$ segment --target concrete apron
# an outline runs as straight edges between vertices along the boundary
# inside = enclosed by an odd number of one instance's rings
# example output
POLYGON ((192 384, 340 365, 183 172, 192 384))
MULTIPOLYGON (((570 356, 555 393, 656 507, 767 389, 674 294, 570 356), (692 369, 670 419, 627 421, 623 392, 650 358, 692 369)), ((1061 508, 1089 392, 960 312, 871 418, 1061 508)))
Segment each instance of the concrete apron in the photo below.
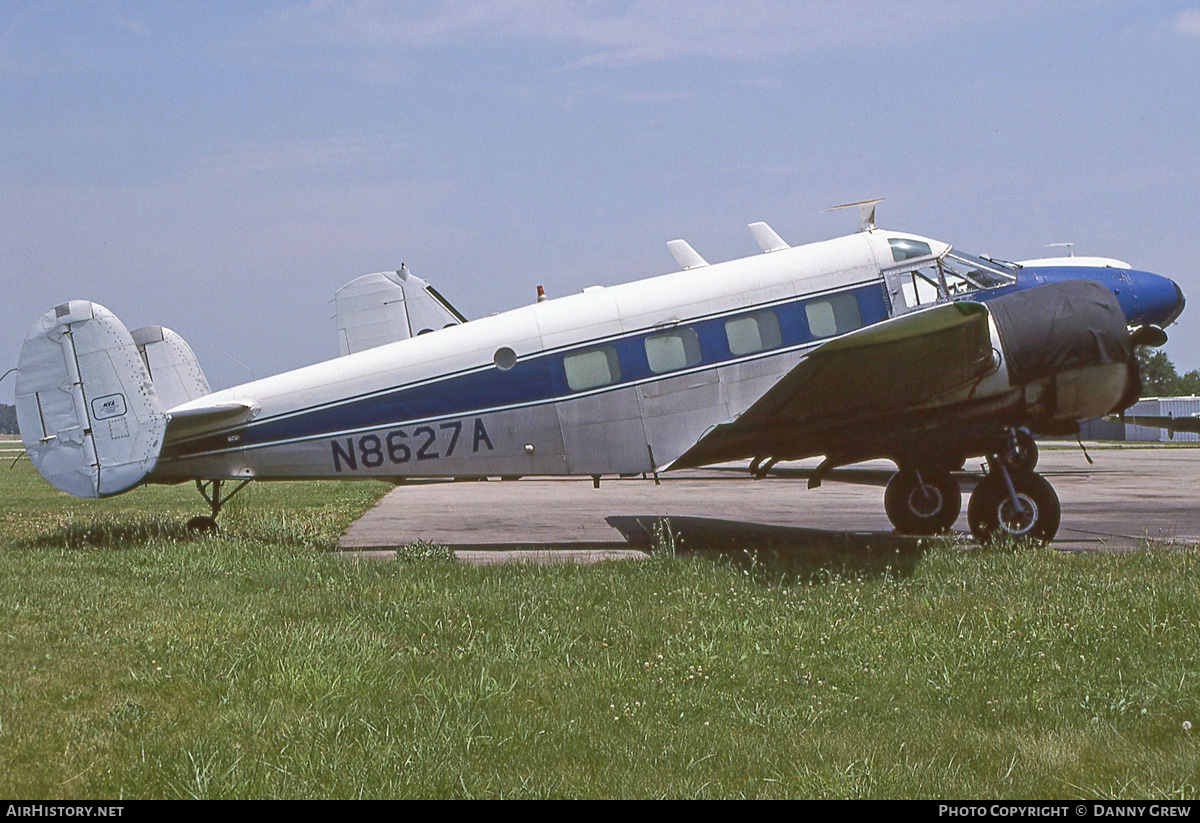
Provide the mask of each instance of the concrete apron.
MULTIPOLYGON (((339 543, 342 549, 359 556, 392 557, 395 547, 422 540, 449 546, 465 562, 483 564, 518 562, 587 562, 642 558, 653 542, 673 541, 678 549, 733 549, 766 547, 802 550, 911 549, 920 545, 920 539, 895 535, 883 510, 883 489, 895 467, 882 460, 834 472, 818 490, 805 488, 815 460, 780 467, 774 476, 755 482, 742 471, 707 469, 662 475, 660 486, 652 480, 604 478, 597 490, 587 478, 408 484, 398 487, 350 527, 339 543)), ((1200 449, 1181 447, 1134 448, 1088 445, 1096 464, 1089 466, 1079 448, 1043 448, 1038 468, 1056 489, 1063 506, 1062 525, 1053 546, 1063 550, 1130 550, 1150 540, 1159 545, 1200 543, 1200 449)), ((963 512, 954 528, 964 546, 972 545, 966 521, 967 496, 980 476, 970 464, 960 478, 964 493, 963 512)))

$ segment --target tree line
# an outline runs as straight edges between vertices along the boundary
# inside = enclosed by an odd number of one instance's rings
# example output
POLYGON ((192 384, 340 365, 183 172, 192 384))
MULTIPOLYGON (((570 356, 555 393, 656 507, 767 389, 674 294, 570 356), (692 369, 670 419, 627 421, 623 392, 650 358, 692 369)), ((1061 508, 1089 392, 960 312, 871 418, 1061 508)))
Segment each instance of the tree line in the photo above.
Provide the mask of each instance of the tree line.
POLYGON ((1182 375, 1178 374, 1176 368, 1167 355, 1160 350, 1142 346, 1136 349, 1143 384, 1142 397, 1163 397, 1190 396, 1200 394, 1200 370, 1192 370, 1182 375))

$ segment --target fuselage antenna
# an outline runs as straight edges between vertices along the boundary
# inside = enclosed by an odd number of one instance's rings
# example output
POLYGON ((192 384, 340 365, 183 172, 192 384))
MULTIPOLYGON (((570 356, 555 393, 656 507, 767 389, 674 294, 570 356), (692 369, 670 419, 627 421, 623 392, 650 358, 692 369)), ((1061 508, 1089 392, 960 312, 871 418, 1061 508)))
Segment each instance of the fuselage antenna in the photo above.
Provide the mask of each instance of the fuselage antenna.
POLYGON ((881 197, 836 205, 824 209, 822 213, 854 207, 858 208, 859 219, 858 232, 868 231, 876 228, 875 221, 876 204, 885 199, 881 197))

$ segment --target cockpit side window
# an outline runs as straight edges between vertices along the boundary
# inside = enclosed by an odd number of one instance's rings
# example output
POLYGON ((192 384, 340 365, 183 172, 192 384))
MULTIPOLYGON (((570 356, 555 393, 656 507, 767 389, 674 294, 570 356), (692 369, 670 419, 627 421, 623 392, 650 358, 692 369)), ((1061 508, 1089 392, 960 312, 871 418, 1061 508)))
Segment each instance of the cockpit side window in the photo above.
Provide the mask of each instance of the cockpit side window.
POLYGON ((889 239, 889 243, 895 263, 911 259, 930 256, 932 252, 930 245, 922 241, 894 237, 889 239))
POLYGON ((990 289, 1010 285, 1015 282, 1015 266, 1012 272, 1003 271, 1000 264, 990 263, 974 256, 956 250, 942 257, 940 262, 941 268, 946 280, 947 289, 951 297, 980 289, 990 289))
POLYGON ((935 266, 928 265, 921 268, 905 272, 901 276, 901 282, 906 304, 909 308, 928 305, 938 302, 942 297, 938 272, 935 266))
POLYGON ((1009 286, 1015 283, 1020 266, 988 257, 980 257, 939 245, 938 255, 934 257, 932 247, 935 241, 889 236, 888 241, 895 263, 884 267, 882 271, 884 290, 892 316, 942 302, 972 297, 976 292, 1009 286))
POLYGON ((948 294, 950 298, 960 296, 979 289, 979 286, 959 274, 950 266, 943 265, 942 269, 945 279, 948 294))

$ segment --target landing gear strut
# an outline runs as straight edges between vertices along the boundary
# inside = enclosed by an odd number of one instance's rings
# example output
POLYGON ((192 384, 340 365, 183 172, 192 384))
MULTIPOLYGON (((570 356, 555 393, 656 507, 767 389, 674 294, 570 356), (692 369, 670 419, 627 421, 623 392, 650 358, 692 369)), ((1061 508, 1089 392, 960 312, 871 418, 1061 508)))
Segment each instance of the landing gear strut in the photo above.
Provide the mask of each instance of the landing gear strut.
POLYGON ((197 479, 196 484, 197 488, 211 508, 211 516, 198 516, 190 519, 185 526, 189 534, 198 535, 210 534, 215 532, 217 528, 216 519, 223 505, 232 498, 251 481, 243 480, 225 495, 220 494, 223 481, 219 479, 207 481, 197 479))
POLYGON ((885 512, 893 525, 901 534, 930 535, 945 531, 952 527, 960 514, 962 502, 960 489, 957 482, 944 467, 927 467, 919 469, 904 466, 889 480, 884 497, 885 512))
POLYGON ((968 520, 972 534, 980 543, 985 544, 1002 534, 1048 542, 1056 535, 1061 520, 1061 505, 1053 487, 1041 476, 1031 471, 1010 470, 999 457, 988 457, 990 473, 982 479, 971 495, 968 507, 968 520))
POLYGON ((970 454, 979 454, 973 448, 985 446, 989 471, 972 492, 968 506, 968 522, 973 536, 983 545, 1002 534, 1048 542, 1057 534, 1061 517, 1061 505, 1052 486, 1033 470, 1038 458, 1037 445, 1028 430, 1010 428, 990 434, 987 439, 949 444, 941 450, 929 447, 916 463, 912 457, 897 460, 900 468, 888 483, 884 497, 884 507, 889 519, 898 532, 914 535, 932 535, 952 529, 961 511, 962 501, 958 483, 950 473, 961 466, 960 450, 970 454))
POLYGON ((1027 472, 1032 472, 1037 464, 1039 455, 1037 445, 1031 433, 1025 429, 1016 429, 1011 432, 1009 449, 1001 456, 1005 466, 1011 470, 1027 472))

